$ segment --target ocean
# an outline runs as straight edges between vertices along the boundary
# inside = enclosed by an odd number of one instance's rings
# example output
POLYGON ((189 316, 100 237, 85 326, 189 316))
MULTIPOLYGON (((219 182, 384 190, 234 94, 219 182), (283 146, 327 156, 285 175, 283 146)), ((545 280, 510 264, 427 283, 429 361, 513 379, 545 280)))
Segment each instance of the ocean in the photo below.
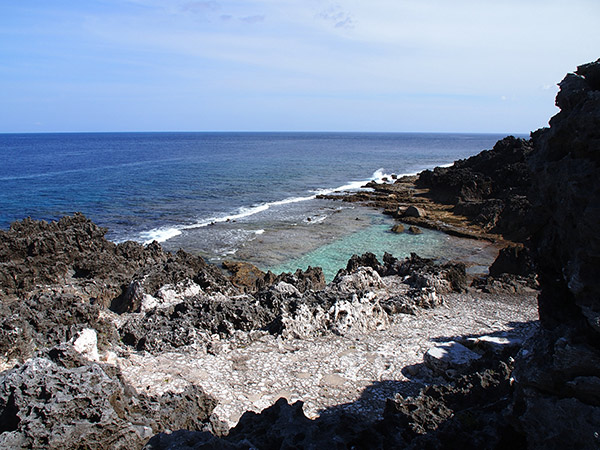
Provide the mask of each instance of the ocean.
POLYGON ((356 190, 371 180, 380 180, 385 176, 409 174, 471 156, 493 145, 505 135, 477 134, 392 133, 191 133, 92 133, 0 134, 0 228, 7 229, 11 222, 29 217, 51 221, 79 211, 108 230, 107 238, 115 242, 130 240, 147 243, 157 240, 168 250, 182 249, 198 254, 215 263, 228 259, 247 260, 264 269, 278 271, 317 265, 324 266, 329 279, 353 253, 370 250, 377 254, 387 251, 401 257, 415 250, 422 255, 445 254, 451 256, 456 243, 449 243, 447 236, 428 231, 419 236, 389 234, 390 220, 379 212, 336 201, 316 199, 316 195, 341 190, 356 190))

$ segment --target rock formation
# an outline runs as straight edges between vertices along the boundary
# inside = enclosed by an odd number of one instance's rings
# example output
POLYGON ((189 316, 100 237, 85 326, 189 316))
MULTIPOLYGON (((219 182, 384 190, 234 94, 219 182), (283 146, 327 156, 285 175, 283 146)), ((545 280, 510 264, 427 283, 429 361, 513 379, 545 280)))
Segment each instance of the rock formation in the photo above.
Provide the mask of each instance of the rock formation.
POLYGON ((532 236, 531 247, 538 265, 541 292, 539 296, 539 311, 543 329, 527 346, 517 361, 515 376, 518 382, 515 411, 530 448, 598 448, 600 443, 600 239, 597 232, 600 214, 600 60, 580 67, 561 82, 556 102, 561 111, 550 120, 550 127, 532 134, 535 151, 530 161, 531 170, 535 175, 536 199, 535 206, 539 229, 532 236))
MULTIPOLYGON (((600 243, 596 229, 600 221, 600 64, 600 60, 580 67, 561 82, 557 103, 562 111, 550 120, 550 128, 533 133, 531 142, 509 138, 499 142, 494 150, 457 164, 450 170, 439 169, 421 176, 441 201, 457 202, 457 208, 484 224, 523 240, 531 236, 528 245, 538 267, 541 289, 539 309, 543 327, 514 358, 516 367, 511 377, 511 358, 499 363, 483 363, 482 369, 465 375, 449 385, 427 387, 416 397, 390 399, 383 421, 367 425, 345 416, 346 426, 342 432, 338 422, 317 421, 307 422, 298 404, 290 405, 282 401, 260 415, 253 414, 241 420, 221 448, 237 448, 242 437, 267 448, 273 442, 304 446, 335 439, 341 448, 598 448, 600 444, 600 299, 599 291, 600 243), (515 178, 518 190, 503 183, 515 178), (469 166, 479 168, 474 173, 469 166)), ((517 246, 504 250, 491 270, 496 277, 507 273, 517 276, 529 276, 532 262, 526 249, 517 246)), ((349 262, 349 270, 358 265, 370 267, 379 273, 387 269, 367 255, 349 262)), ((148 448, 166 448, 167 436, 158 436, 151 441, 148 448)))
POLYGON ((170 428, 205 429, 212 430, 209 417, 217 403, 198 388, 192 387, 180 393, 170 393, 158 398, 137 393, 120 380, 119 370, 111 366, 91 362, 75 352, 71 346, 63 344, 43 351, 23 364, 3 373, 0 379, 0 448, 46 448, 61 449, 82 448, 107 449, 125 449, 140 448, 155 433, 170 428))
POLYGON ((492 150, 487 150, 465 160, 459 160, 449 167, 440 167, 422 172, 417 179, 416 185, 421 188, 429 188, 428 195, 438 202, 454 205, 453 212, 466 216, 476 223, 482 226, 484 230, 502 234, 512 239, 521 240, 529 236, 528 222, 530 209, 528 197, 531 183, 531 174, 527 162, 533 151, 532 142, 510 136, 496 143, 492 150))

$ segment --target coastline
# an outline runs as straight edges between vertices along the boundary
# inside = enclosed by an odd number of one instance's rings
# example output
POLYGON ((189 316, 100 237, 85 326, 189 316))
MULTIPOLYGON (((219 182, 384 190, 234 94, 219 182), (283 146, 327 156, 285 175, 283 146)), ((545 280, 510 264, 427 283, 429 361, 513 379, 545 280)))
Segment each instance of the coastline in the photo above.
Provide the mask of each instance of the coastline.
MULTIPOLYGON (((301 414, 316 423, 349 414, 366 426, 386 419, 384 399, 392 395, 414 396, 424 387, 456 378, 466 370, 461 366, 441 370, 433 363, 423 361, 423 354, 436 347, 435 341, 450 336, 475 351, 469 336, 520 342, 536 329, 535 290, 513 278, 473 284, 473 280, 490 278, 486 272, 505 240, 473 229, 465 218, 454 218, 451 229, 430 219, 453 218, 448 206, 421 198, 412 178, 400 177, 394 184, 380 180, 367 183, 369 189, 352 193, 315 195, 315 199, 333 200, 327 214, 306 219, 301 233, 290 239, 290 228, 276 232, 261 229, 239 255, 260 253, 255 246, 269 247, 269 238, 279 242, 279 250, 289 258, 290 251, 280 244, 284 241, 305 255, 309 237, 315 249, 323 248, 324 237, 332 244, 340 242, 340 226, 347 236, 359 236, 370 252, 374 242, 360 234, 377 227, 384 244, 381 255, 349 256, 326 277, 320 268, 305 267, 279 276, 248 263, 222 261, 224 271, 187 252, 167 253, 156 241, 144 246, 133 242, 111 243, 103 237, 107 232, 80 215, 49 224, 27 220, 15 224, 2 235, 12 255, 3 257, 16 263, 9 277, 24 278, 7 291, 9 278, 3 279, 4 299, 27 297, 19 316, 38 314, 29 311, 62 298, 57 314, 70 316, 71 304, 86 310, 82 324, 68 324, 61 339, 47 341, 43 327, 63 329, 52 317, 42 318, 42 333, 36 335, 36 347, 67 342, 62 359, 73 360, 69 344, 87 360, 107 370, 117 370, 121 381, 161 405, 198 388, 207 397, 199 402, 206 411, 198 420, 217 437, 236 431, 251 411, 258 413, 277 401, 307 403, 301 414), (394 233, 390 231, 400 209, 408 206, 416 203, 429 220, 413 222, 436 231, 394 233), (408 250, 397 259, 388 253, 390 240, 407 238, 411 250, 420 238, 436 260, 421 259, 408 250), (342 351, 333 359, 324 356, 335 349, 342 351), (340 199, 361 204, 340 207, 340 199), (24 259, 14 256, 23 250, 28 255, 24 259), (326 234, 313 233, 323 226, 326 234), (393 350, 388 343, 398 342, 393 350)), ((4 374, 32 370, 27 361, 50 360, 49 364, 64 364, 45 353, 37 353, 17 339, 17 344, 8 344, 2 366, 4 374)), ((131 436, 139 444, 164 428, 153 426, 131 436)), ((65 363, 81 369, 90 363, 79 360, 65 363)), ((237 226, 234 219, 219 221, 220 226, 237 226)), ((483 350, 489 359, 495 350, 483 350)), ((109 431, 116 423, 104 424, 109 431)))
MULTIPOLYGON (((100 364, 104 371, 118 370, 120 381, 133 388, 134 396, 144 395, 161 405, 201 388, 203 413, 198 422, 181 428, 205 428, 215 436, 234 435, 250 416, 274 405, 299 407, 312 426, 350 414, 357 425, 369 427, 387 419, 389 396, 417 396, 424 387, 453 380, 467 373, 471 364, 438 367, 436 362, 424 360, 423 355, 434 350, 438 342, 464 346, 473 358, 496 359, 494 346, 480 350, 480 340, 506 339, 512 356, 523 340, 537 329, 535 290, 514 276, 504 279, 485 274, 505 240, 473 228, 463 216, 452 220, 452 233, 431 218, 447 221, 454 216, 447 205, 424 199, 413 178, 402 178, 393 183, 367 183, 369 190, 354 193, 326 194, 332 203, 323 220, 306 220, 303 237, 312 236, 314 248, 323 248, 323 235, 313 234, 317 228, 349 225, 347 236, 359 235, 375 226, 366 219, 376 221, 384 241, 407 238, 412 249, 417 240, 443 236, 444 246, 430 248, 436 261, 412 255, 355 255, 325 278, 321 269, 308 267, 277 276, 246 262, 222 262, 225 271, 187 252, 166 253, 156 241, 145 246, 133 242, 111 243, 104 238, 106 232, 81 215, 48 224, 28 220, 14 224, 2 237, 14 254, 3 259, 16 261, 14 279, 26 277, 7 292, 8 279, 3 279, 4 299, 27 297, 18 316, 26 316, 60 298, 57 314, 69 316, 73 304, 85 310, 83 323, 68 324, 61 339, 48 341, 44 329, 63 329, 54 318, 43 317, 35 346, 65 345, 66 363, 16 342, 3 352, 14 356, 2 362, 3 374, 13 374, 15 369, 37 377, 29 361, 42 361, 84 369, 89 364, 100 364), (418 225, 431 224, 435 231, 394 233, 390 231, 401 210, 416 203, 428 219, 418 225), (340 199, 361 204, 339 208, 340 199), (461 244, 464 258, 447 257, 451 253, 458 256, 461 244), (21 260, 14 255, 22 251, 29 255, 21 260)), ((165 427, 152 425, 131 433, 134 448, 165 427)), ((254 244, 268 247, 269 239, 282 241, 289 229, 280 233, 258 232, 254 244)), ((307 240, 298 235, 291 239, 287 242, 305 254, 307 240)), ((328 234, 331 243, 339 242, 339 230, 328 234)), ((68 383, 47 389, 71 389, 68 383)), ((235 222, 222 221, 222 226, 236 226, 235 222)), ((108 431, 117 423, 103 423, 108 431)), ((500 383, 509 382, 498 373, 500 383)), ((256 253, 251 245, 244 251, 256 253)))
POLYGON ((376 186, 371 198, 404 222, 424 218, 454 227, 463 222, 472 236, 501 235, 512 243, 500 251, 487 276, 471 280, 462 262, 436 262, 413 254, 406 258, 368 253, 353 256, 329 284, 318 267, 277 275, 242 264, 230 264, 231 275, 187 252, 167 253, 159 244, 111 243, 105 231, 80 214, 49 223, 25 219, 0 232, 0 299, 2 371, 0 375, 0 445, 9 448, 51 447, 130 448, 160 449, 177 448, 323 448, 335 441, 343 448, 590 448, 597 448, 600 411, 598 241, 598 126, 600 119, 600 59, 564 77, 556 102, 562 111, 550 120, 550 127, 533 133, 529 141, 507 136, 491 149, 447 167, 422 172, 408 189, 413 200, 398 199, 402 186, 392 193, 376 186), (425 198, 444 206, 434 208, 425 198))

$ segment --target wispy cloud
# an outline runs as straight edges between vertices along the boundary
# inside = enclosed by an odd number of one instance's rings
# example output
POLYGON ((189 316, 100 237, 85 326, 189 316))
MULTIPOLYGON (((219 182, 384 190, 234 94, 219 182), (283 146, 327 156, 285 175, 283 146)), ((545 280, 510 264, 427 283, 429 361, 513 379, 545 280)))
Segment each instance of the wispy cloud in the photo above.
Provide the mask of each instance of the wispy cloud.
POLYGON ((350 29, 354 28, 355 24, 354 19, 350 13, 346 11, 338 4, 334 4, 319 13, 318 17, 334 24, 334 28, 343 28, 350 29))
POLYGON ((256 23, 263 22, 266 17, 263 13, 262 15, 254 15, 243 17, 240 18, 240 21, 250 24, 254 24, 256 23))

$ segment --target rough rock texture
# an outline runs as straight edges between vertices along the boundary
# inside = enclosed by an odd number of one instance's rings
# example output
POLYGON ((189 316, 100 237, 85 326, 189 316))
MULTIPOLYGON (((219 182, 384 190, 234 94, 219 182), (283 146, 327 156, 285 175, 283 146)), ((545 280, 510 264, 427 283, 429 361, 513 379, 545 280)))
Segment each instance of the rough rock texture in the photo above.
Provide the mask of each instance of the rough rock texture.
POLYGON ((230 297, 219 293, 206 293, 198 288, 194 291, 187 283, 159 290, 156 297, 144 295, 139 312, 122 315, 118 329, 124 343, 136 349, 155 353, 187 346, 197 349, 210 348, 212 337, 229 338, 239 331, 262 331, 278 335, 302 337, 326 333, 343 333, 352 328, 375 329, 386 325, 391 315, 403 312, 414 314, 421 308, 431 308, 442 304, 441 294, 463 290, 466 286, 464 265, 455 262, 440 265, 414 255, 402 262, 386 254, 386 265, 382 265, 373 254, 368 253, 362 256, 353 256, 346 266, 327 287, 315 290, 323 283, 321 270, 310 268, 306 271, 270 277, 268 272, 262 280, 269 285, 256 292, 230 297), (397 283, 385 284, 381 276, 398 278, 397 283))
POLYGON ((80 296, 72 293, 67 289, 49 290, 45 292, 40 292, 30 295, 18 300, 0 300, 0 355, 6 360, 14 360, 23 361, 30 356, 38 349, 53 346, 70 340, 76 336, 78 332, 85 328, 92 328, 96 330, 98 337, 98 343, 101 349, 107 348, 111 342, 118 340, 118 334, 115 325, 105 318, 99 305, 93 304, 80 296))
POLYGON ((520 240, 526 238, 529 234, 528 220, 531 206, 527 196, 531 182, 531 174, 527 162, 533 150, 531 142, 509 136, 496 143, 492 150, 483 151, 477 155, 467 159, 456 161, 452 167, 438 167, 433 170, 426 170, 420 174, 416 183, 418 187, 430 189, 428 195, 438 202, 455 205, 454 212, 468 217, 488 231, 504 234, 512 239, 520 240))
POLYGON ((520 294, 539 289, 536 267, 532 257, 531 252, 528 247, 522 244, 512 244, 501 249, 495 261, 489 268, 489 275, 474 280, 472 286, 485 292, 494 293, 509 293, 520 294))
POLYGON ((156 398, 137 393, 122 381, 118 370, 111 366, 93 363, 83 358, 68 345, 64 344, 39 354, 25 363, 0 375, 0 448, 45 448, 62 449, 83 448, 106 449, 139 449, 154 433, 171 428, 184 428, 193 430, 210 429, 209 418, 217 402, 204 394, 201 389, 191 386, 181 393, 172 393, 156 398))
POLYGON ((324 289, 326 285, 325 278, 322 269, 319 267, 309 267, 304 271, 298 269, 294 274, 288 273, 283 273, 276 275, 269 271, 266 273, 261 282, 258 283, 257 288, 262 289, 283 282, 287 283, 295 287, 301 293, 311 290, 316 291, 324 289))
POLYGON ((249 293, 253 293, 283 281, 296 287, 300 292, 304 292, 308 290, 320 290, 326 286, 324 275, 321 268, 308 267, 305 271, 298 269, 294 274, 288 273, 283 273, 276 275, 269 271, 265 273, 250 263, 229 261, 224 261, 223 266, 231 275, 231 280, 234 285, 244 292, 249 293))
MULTIPOLYGON (((34 350, 68 341, 84 328, 91 327, 97 331, 100 348, 105 348, 111 343, 118 344, 119 336, 112 321, 107 318, 107 307, 118 313, 129 313, 151 308, 150 303, 170 304, 177 301, 178 296, 202 295, 235 295, 240 293, 218 269, 205 263, 203 259, 180 251, 175 254, 166 253, 156 242, 145 247, 132 241, 116 245, 104 238, 106 230, 97 226, 80 214, 50 223, 27 219, 12 224, 9 231, 0 231, 0 354, 4 361, 14 359, 24 361, 34 350)), ((194 328, 187 333, 196 333, 194 328)))
POLYGON ((117 244, 105 240, 106 229, 99 227, 79 213, 50 223, 28 219, 12 224, 9 231, 0 231, 0 297, 4 297, 30 294, 37 286, 58 284, 70 286, 89 299, 104 306, 109 306, 117 312, 133 311, 138 309, 143 293, 152 294, 165 284, 175 284, 190 278, 207 291, 226 291, 233 294, 237 291, 219 270, 206 264, 202 259, 180 251, 174 255, 166 252, 156 243, 145 246, 132 242, 117 244))
POLYGON ((532 134, 535 152, 530 162, 538 195, 535 205, 539 228, 532 238, 532 248, 538 265, 541 293, 539 297, 539 313, 544 329, 527 347, 518 359, 515 374, 519 388, 514 409, 530 448, 598 448, 600 444, 600 240, 597 229, 600 222, 600 60, 579 67, 575 74, 568 74, 561 83, 556 102, 561 111, 550 120, 550 127, 532 134))
MULTIPOLYGON (((598 448, 600 444, 600 241, 597 232, 600 216, 600 61, 582 66, 563 80, 557 102, 562 111, 550 120, 550 128, 533 133, 531 142, 507 137, 489 151, 446 168, 423 173, 418 181, 439 201, 453 203, 454 209, 486 229, 528 241, 540 279, 539 313, 543 327, 516 353, 520 344, 499 336, 465 336, 454 329, 437 338, 438 350, 431 350, 421 367, 405 366, 402 375, 418 376, 425 372, 439 378, 415 395, 398 395, 388 401, 383 418, 364 418, 349 406, 332 408, 313 421, 305 415, 302 403, 280 400, 260 413, 247 412, 225 438, 214 437, 225 430, 211 414, 215 403, 191 382, 183 392, 165 388, 163 397, 137 394, 114 367, 82 359, 66 344, 46 350, 0 375, 0 444, 5 447, 49 447, 138 448, 152 433, 182 427, 193 431, 158 434, 147 444, 147 448, 398 448, 598 448), (460 355, 450 355, 449 348, 460 348, 460 355)), ((112 244, 104 240, 104 232, 80 215, 51 224, 25 220, 0 233, 1 348, 6 357, 26 358, 37 348, 70 341, 92 360, 100 359, 92 338, 98 336, 102 347, 118 343, 117 332, 130 353, 129 373, 135 373, 135 361, 150 360, 144 371, 153 372, 153 362, 178 360, 164 351, 191 348, 208 363, 231 351, 230 342, 244 342, 224 365, 242 380, 251 358, 242 348, 276 348, 294 364, 300 362, 300 347, 287 350, 284 343, 299 338, 325 345, 318 337, 353 344, 339 354, 340 360, 363 345, 358 336, 381 333, 395 323, 401 312, 419 313, 444 304, 444 296, 467 289, 464 264, 436 265, 415 255, 401 261, 387 254, 381 263, 372 253, 353 257, 330 285, 323 287, 318 269, 278 276, 233 268, 234 285, 215 268, 184 252, 168 255, 158 245, 112 244)), ((532 264, 526 249, 520 246, 504 249, 490 270, 490 279, 529 276, 532 264)), ((347 373, 329 371, 320 378, 322 389, 345 389, 346 384, 361 382, 353 365, 347 373)), ((374 196, 397 211, 401 188, 392 200, 378 187, 374 196)), ((462 314, 481 306, 471 292, 462 314)), ((439 326, 450 311, 435 316, 434 326, 439 326)), ((300 381, 308 374, 293 366, 300 381)), ((181 377, 184 367, 168 367, 181 377)), ((496 303, 487 317, 498 317, 496 303)), ((365 355, 371 363, 382 355, 365 355)), ((418 216, 432 216, 429 209, 418 216)), ((181 360, 191 353, 178 353, 181 360)), ((412 325, 415 336, 421 328, 412 325)))
MULTIPOLYGON (((600 219, 600 66, 599 60, 581 67, 563 80, 557 102, 562 111, 550 120, 550 128, 534 133, 530 142, 507 137, 489 151, 453 166, 424 173, 419 179, 439 201, 456 204, 455 210, 488 228, 523 241, 532 234, 529 244, 538 267, 540 284, 539 311, 543 327, 515 357, 515 369, 511 377, 512 356, 473 358, 480 367, 450 384, 426 387, 417 397, 397 397, 390 401, 383 421, 367 424, 344 415, 342 429, 340 415, 308 422, 301 410, 301 405, 281 401, 260 415, 248 414, 230 434, 231 439, 214 446, 195 447, 191 440, 189 448, 237 448, 242 442, 264 448, 317 448, 335 443, 338 448, 577 448, 600 448, 600 252, 597 229, 600 219)), ((528 275, 531 262, 522 248, 511 248, 504 251, 492 269, 492 277, 528 275)), ((387 261, 383 265, 368 254, 350 260, 348 271, 366 267, 379 274, 392 270, 400 275, 402 263, 387 261)), ((340 281, 347 274, 339 273, 340 281)))

